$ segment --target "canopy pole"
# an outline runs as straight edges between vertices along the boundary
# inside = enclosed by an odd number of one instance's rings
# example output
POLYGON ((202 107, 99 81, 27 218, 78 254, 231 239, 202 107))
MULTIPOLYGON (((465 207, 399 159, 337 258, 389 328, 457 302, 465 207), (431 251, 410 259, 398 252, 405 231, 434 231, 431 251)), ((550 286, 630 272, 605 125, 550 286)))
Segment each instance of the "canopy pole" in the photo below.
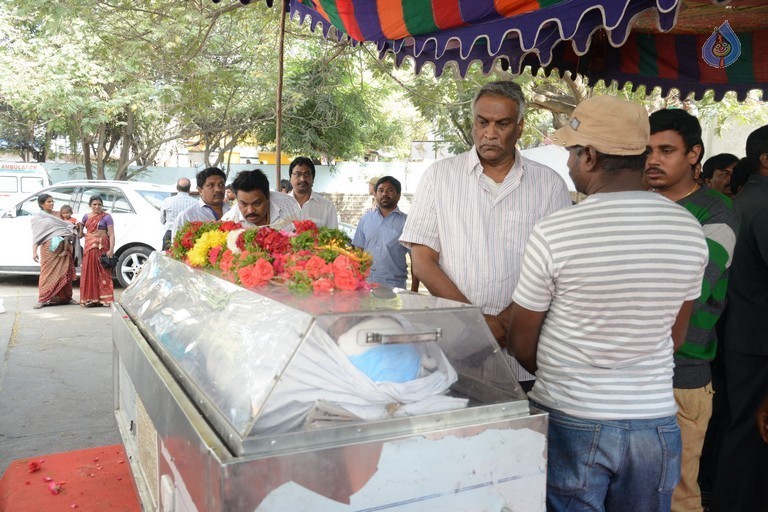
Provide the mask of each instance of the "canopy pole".
POLYGON ((278 45, 278 76, 276 106, 276 177, 277 181, 276 186, 277 191, 281 189, 281 150, 282 128, 282 102, 283 86, 284 64, 284 46, 285 32, 286 4, 287 0, 280 0, 280 23, 278 45))

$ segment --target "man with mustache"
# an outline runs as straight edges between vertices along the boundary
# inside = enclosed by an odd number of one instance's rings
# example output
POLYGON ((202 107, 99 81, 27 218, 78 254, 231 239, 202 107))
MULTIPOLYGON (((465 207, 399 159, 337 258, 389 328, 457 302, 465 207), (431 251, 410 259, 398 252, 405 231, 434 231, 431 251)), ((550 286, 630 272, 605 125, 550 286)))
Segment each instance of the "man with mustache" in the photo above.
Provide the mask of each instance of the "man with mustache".
POLYGON ((727 196, 734 198, 730 185, 734 167, 739 162, 739 158, 732 154, 727 153, 723 153, 711 157, 704 163, 701 177, 705 184, 712 189, 720 192, 727 196))
MULTIPOLYGON (((478 91, 473 101, 473 148, 466 153, 437 162, 428 168, 420 182, 400 241, 412 250, 413 273, 433 295, 480 306, 491 331, 501 346, 505 345, 507 319, 519 274, 524 248, 535 221, 572 203, 565 181, 553 169, 524 158, 515 147, 524 127, 525 100, 519 85, 509 81, 487 83, 478 91)), ((530 382, 533 378, 510 358, 519 380, 530 382)))
POLYGON ((306 220, 311 220, 319 227, 338 228, 338 218, 337 211, 333 203, 312 190, 316 172, 314 164, 311 159, 304 157, 296 157, 289 166, 290 183, 294 189, 289 193, 298 203, 301 210, 301 219, 306 220))
POLYGON ((229 210, 229 205, 225 203, 225 185, 226 175, 222 170, 216 167, 209 167, 197 173, 196 178, 197 187, 201 201, 181 212, 174 223, 175 230, 173 234, 174 238, 176 231, 188 222, 196 221, 211 222, 220 220, 225 213, 229 210))
POLYGON ((232 188, 236 197, 235 202, 236 207, 232 208, 223 216, 221 220, 231 220, 240 223, 243 227, 264 226, 269 225, 279 229, 287 226, 291 221, 300 219, 300 210, 297 202, 289 196, 279 192, 270 191, 268 178, 259 168, 251 171, 240 171, 232 183, 232 188))
POLYGON ((717 345, 716 323, 724 308, 729 272, 740 222, 730 199, 698 182, 695 175, 697 164, 703 157, 702 131, 699 122, 695 117, 680 109, 668 109, 655 112, 650 117, 650 149, 645 168, 645 182, 655 191, 687 209, 700 222, 706 238, 709 251, 709 259, 703 279, 701 296, 694 302, 693 312, 683 345, 676 351, 673 383, 675 400, 678 406, 677 418, 682 437, 681 479, 673 494, 671 512, 702 511, 701 494, 698 483, 699 463, 707 429, 712 412, 713 393, 710 362, 714 359, 717 345))
MULTIPOLYGON (((406 288, 407 270, 406 255, 409 251, 398 243, 407 215, 400 211, 398 205, 401 195, 401 183, 393 177, 385 176, 378 179, 372 187, 375 191, 374 195, 377 205, 376 209, 364 214, 361 218, 354 236, 353 245, 364 250, 373 256, 373 263, 368 281, 392 287, 406 288)), ((418 280, 414 280, 411 291, 418 291, 418 280)))

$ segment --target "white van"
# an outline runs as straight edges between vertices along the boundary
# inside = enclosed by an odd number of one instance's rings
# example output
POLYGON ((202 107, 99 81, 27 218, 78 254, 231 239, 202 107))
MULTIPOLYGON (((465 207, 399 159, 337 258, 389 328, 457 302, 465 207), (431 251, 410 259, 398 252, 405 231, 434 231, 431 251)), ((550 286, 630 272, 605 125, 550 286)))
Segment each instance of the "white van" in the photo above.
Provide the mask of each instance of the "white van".
POLYGON ((38 191, 45 187, 50 186, 51 181, 47 172, 42 165, 35 163, 27 163, 5 162, 0 161, 0 210, 3 210, 7 203, 12 203, 14 199, 38 191))

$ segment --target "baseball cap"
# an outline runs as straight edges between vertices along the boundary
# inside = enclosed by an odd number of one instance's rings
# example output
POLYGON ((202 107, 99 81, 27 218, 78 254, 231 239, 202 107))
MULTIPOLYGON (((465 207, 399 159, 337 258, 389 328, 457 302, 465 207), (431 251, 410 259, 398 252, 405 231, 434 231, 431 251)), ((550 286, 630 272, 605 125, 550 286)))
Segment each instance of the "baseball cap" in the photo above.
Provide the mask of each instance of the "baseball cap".
POLYGON ((583 101, 576 106, 568 123, 554 132, 551 138, 555 144, 566 146, 592 146, 601 153, 609 155, 639 155, 646 151, 649 140, 650 128, 647 110, 642 105, 610 96, 596 96, 583 101))

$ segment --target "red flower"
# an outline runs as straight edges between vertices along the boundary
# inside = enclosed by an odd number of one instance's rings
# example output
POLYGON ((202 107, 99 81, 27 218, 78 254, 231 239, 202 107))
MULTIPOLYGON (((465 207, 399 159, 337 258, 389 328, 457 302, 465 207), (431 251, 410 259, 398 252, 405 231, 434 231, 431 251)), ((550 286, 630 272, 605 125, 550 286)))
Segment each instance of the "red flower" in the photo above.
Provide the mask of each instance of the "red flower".
POLYGON ((313 222, 308 220, 298 221, 294 221, 295 234, 300 234, 306 231, 311 231, 316 234, 318 231, 318 226, 313 222))
POLYGON ((283 262, 283 267, 284 271, 289 277, 297 272, 304 271, 307 263, 308 258, 306 254, 298 253, 289 253, 285 258, 283 262))
POLYGON ((271 264, 263 258, 260 258, 256 263, 249 265, 238 270, 238 276, 243 284, 247 287, 256 287, 261 286, 269 282, 272 277, 274 277, 274 270, 271 264))
POLYGON ((210 250, 208 256, 208 260, 210 264, 212 267, 216 267, 216 264, 220 254, 221 254, 222 248, 221 246, 216 246, 210 250))
POLYGON ((232 221, 225 221, 221 222, 220 230, 225 232, 229 232, 234 230, 239 229, 242 227, 239 223, 232 221))
POLYGON ((181 241, 181 244, 185 249, 190 250, 194 246, 195 238, 195 233, 192 229, 183 234, 181 241))
POLYGON ((345 255, 338 255, 333 262, 334 269, 344 269, 349 268, 353 266, 352 260, 345 255))
POLYGON ((325 293, 333 291, 334 283, 330 279, 326 278, 316 279, 312 284, 314 293, 318 294, 321 293, 325 293))
POLYGON ((233 264, 235 255, 231 250, 227 249, 221 256, 220 260, 219 265, 223 273, 229 273, 233 264))
POLYGON ((272 263, 274 271, 276 275, 281 275, 286 271, 285 267, 285 263, 288 257, 288 254, 274 254, 274 259, 272 263))
POLYGON ((239 251, 244 251, 246 250, 245 245, 245 239, 244 237, 245 231, 239 234, 236 241, 236 246, 241 250, 239 251))
POLYGON ((40 462, 36 461, 30 461, 28 465, 28 472, 32 473, 37 471, 42 468, 40 462))
POLYGON ((269 253, 284 253, 289 252, 291 246, 289 237, 271 228, 266 227, 259 229, 254 242, 269 253))
POLYGON ((342 269, 336 269, 334 273, 333 282, 337 289, 350 291, 356 289, 359 281, 353 270, 346 268, 342 269))
POLYGON ((310 278, 315 279, 319 278, 326 271, 326 264, 324 259, 316 255, 313 255, 307 260, 304 268, 310 278))

